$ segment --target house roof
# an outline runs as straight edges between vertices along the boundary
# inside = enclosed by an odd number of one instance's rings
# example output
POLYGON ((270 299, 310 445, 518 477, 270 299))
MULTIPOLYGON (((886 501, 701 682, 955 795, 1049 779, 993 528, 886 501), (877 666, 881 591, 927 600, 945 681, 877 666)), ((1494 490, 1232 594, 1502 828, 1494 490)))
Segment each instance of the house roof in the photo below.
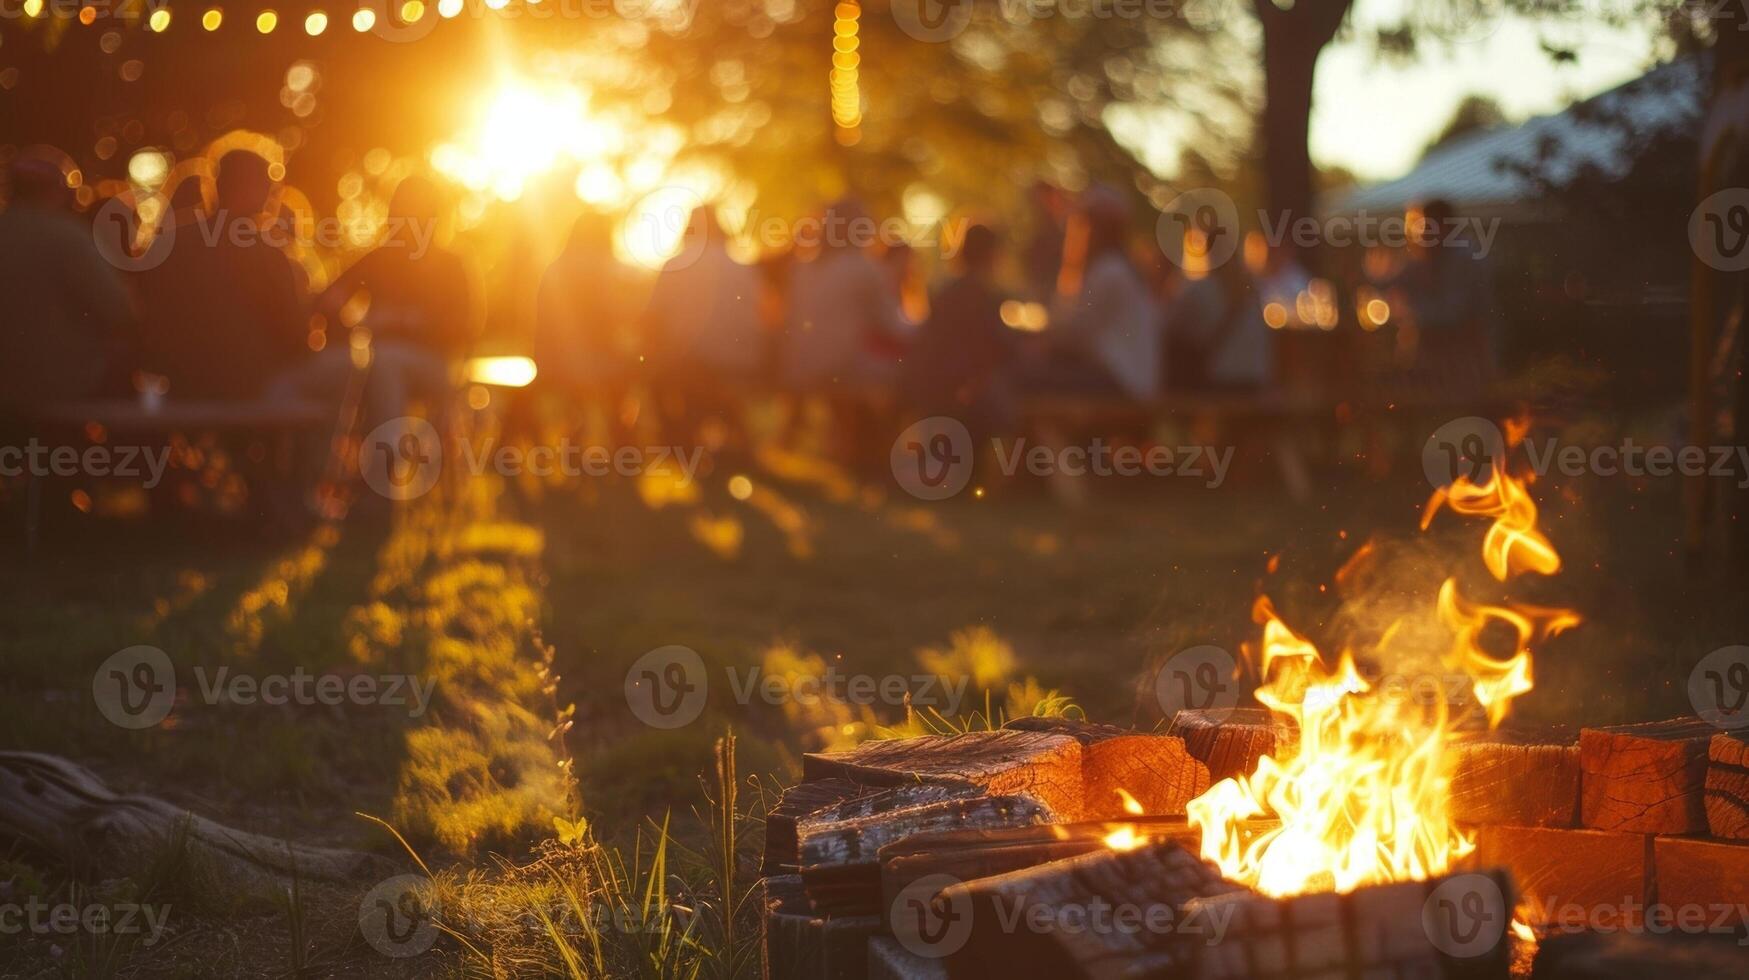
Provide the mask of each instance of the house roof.
POLYGON ((1413 170, 1394 180, 1344 191, 1330 200, 1325 210, 1335 213, 1398 211, 1412 204, 1436 198, 1448 200, 1462 212, 1473 214, 1495 211, 1534 212, 1539 192, 1533 182, 1510 166, 1511 162, 1530 164, 1547 155, 1541 171, 1557 183, 1565 182, 1589 163, 1612 175, 1623 175, 1630 168, 1633 138, 1648 131, 1698 126, 1704 109, 1706 75, 1702 58, 1692 56, 1662 64, 1645 75, 1551 115, 1535 117, 1517 126, 1490 128, 1461 136, 1428 154, 1413 170), (1632 129, 1626 133, 1617 120, 1625 121, 1632 129))

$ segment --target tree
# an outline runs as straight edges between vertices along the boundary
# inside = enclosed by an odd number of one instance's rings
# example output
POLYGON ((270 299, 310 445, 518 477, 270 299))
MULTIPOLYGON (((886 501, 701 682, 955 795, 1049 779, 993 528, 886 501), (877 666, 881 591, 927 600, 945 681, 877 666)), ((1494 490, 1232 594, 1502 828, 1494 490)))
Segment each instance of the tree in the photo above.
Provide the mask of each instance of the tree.
POLYGON ((1496 100, 1487 95, 1473 94, 1464 98, 1456 108, 1447 124, 1423 151, 1423 158, 1437 149, 1465 135, 1502 125, 1507 121, 1504 111, 1496 100))

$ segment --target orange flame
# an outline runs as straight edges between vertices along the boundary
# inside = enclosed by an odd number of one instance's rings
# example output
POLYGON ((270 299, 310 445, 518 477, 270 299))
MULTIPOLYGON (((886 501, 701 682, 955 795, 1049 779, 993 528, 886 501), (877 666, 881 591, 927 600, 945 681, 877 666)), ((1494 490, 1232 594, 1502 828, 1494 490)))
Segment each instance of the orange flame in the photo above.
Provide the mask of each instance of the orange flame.
MULTIPOLYGON (((1320 891, 1345 892, 1365 885, 1427 878, 1446 872, 1475 845, 1448 816, 1452 755, 1446 748, 1457 721, 1443 695, 1429 705, 1387 695, 1364 678, 1347 649, 1329 666, 1312 642, 1292 631, 1265 596, 1258 599, 1253 616, 1262 627, 1257 701, 1298 725, 1298 747, 1284 758, 1265 756, 1251 775, 1222 780, 1188 805, 1189 821, 1202 830, 1202 853, 1228 877, 1274 897, 1320 891), (1270 816, 1280 819, 1272 830, 1246 830, 1245 821, 1270 816)), ((1389 663, 1439 662, 1464 679, 1491 726, 1501 723, 1513 698, 1532 690, 1531 646, 1579 622, 1571 611, 1471 603, 1460 597, 1455 579, 1447 578, 1432 601, 1434 620, 1452 636, 1447 649, 1405 649, 1408 630, 1385 629, 1374 653, 1389 663), (1481 643, 1484 631, 1514 638, 1511 656, 1494 656, 1481 643)), ((1484 564, 1499 581, 1526 570, 1552 575, 1561 558, 1535 526, 1537 510, 1525 486, 1497 465, 1488 483, 1477 485, 1462 479, 1432 495, 1421 522, 1424 530, 1443 504, 1460 515, 1493 517, 1482 546, 1484 564)))

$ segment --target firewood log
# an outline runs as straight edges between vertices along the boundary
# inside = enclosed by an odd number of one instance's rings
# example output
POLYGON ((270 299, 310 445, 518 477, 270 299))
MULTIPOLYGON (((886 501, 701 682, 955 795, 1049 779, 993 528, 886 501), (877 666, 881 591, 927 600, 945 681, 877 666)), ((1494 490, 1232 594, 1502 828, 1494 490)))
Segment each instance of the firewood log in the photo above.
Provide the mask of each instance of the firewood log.
POLYGON ((1736 840, 1749 840, 1749 732, 1726 732, 1714 735, 1709 745, 1709 759, 1705 785, 1705 800, 1708 829, 1713 836, 1736 840))
POLYGON ((1582 729, 1580 741, 1581 787, 1581 820, 1585 827, 1655 834, 1688 834, 1706 831, 1705 794, 1708 747, 1718 728, 1696 718, 1679 718, 1661 722, 1582 729))
POLYGON ((864 980, 868 974, 867 944, 879 926, 874 917, 824 917, 811 912, 798 876, 771 876, 761 882, 761 954, 765 980, 864 980))
POLYGON ((1083 820, 1117 818, 1129 815, 1119 790, 1129 793, 1148 815, 1184 814, 1186 804, 1207 789, 1211 777, 1205 763, 1191 756, 1183 740, 1173 736, 1143 733, 1108 725, 1084 723, 1061 718, 1022 718, 1008 723, 1008 729, 1060 734, 1073 737, 1082 744, 1083 820))
POLYGON ((306 881, 346 882, 383 871, 389 865, 382 858, 361 852, 304 845, 233 829, 149 796, 116 794, 92 772, 64 758, 30 752, 0 752, 0 836, 27 841, 63 860, 82 875, 109 878, 143 876, 164 857, 167 846, 184 847, 184 856, 240 894, 279 894, 294 875, 306 881))
POLYGON ((885 937, 876 937, 869 942, 869 967, 868 980, 948 980, 944 964, 938 959, 925 957, 906 949, 894 939, 885 937))
POLYGON ((1577 824, 1580 789, 1579 747, 1576 733, 1563 729, 1508 728, 1452 744, 1454 759, 1449 812, 1453 819, 1469 824, 1507 824, 1525 826, 1571 827, 1577 824))
MULTIPOLYGON (((1201 832, 1181 817, 1146 816, 1122 821, 1102 821, 984 830, 953 831, 912 836, 885 847, 880 851, 882 908, 889 912, 901 893, 919 879, 942 874, 966 882, 1039 865, 1107 848, 1106 839, 1124 827, 1146 841, 1176 841, 1193 851, 1199 847, 1201 832)), ((1247 821, 1247 831, 1257 832, 1277 826, 1275 821, 1247 821)))
POLYGON ((1314 893, 1279 899, 1250 894, 1232 894, 1193 903, 1190 910, 1210 922, 1210 941, 1196 944, 1193 965, 1178 975, 1196 980, 1321 980, 1344 977, 1445 978, 1449 980, 1505 980, 1510 974, 1512 894, 1510 876, 1501 870, 1358 888, 1346 894, 1314 893))
POLYGON ((1530 976, 1531 980, 1645 980, 1656 977, 1680 977, 1684 980, 1740 980, 1746 973, 1745 952, 1726 937, 1697 937, 1677 935, 1649 935, 1636 931, 1586 932, 1551 936, 1540 942, 1530 976))
POLYGON ((1259 706, 1218 712, 1192 709, 1180 710, 1173 718, 1168 734, 1183 738, 1190 754, 1207 765, 1212 781, 1248 774, 1255 770, 1258 759, 1267 754, 1279 758, 1293 747, 1298 738, 1291 721, 1259 706))
POLYGON ((803 779, 809 781, 841 777, 871 785, 890 786, 917 783, 941 783, 974 786, 988 795, 1026 795, 1043 804, 1059 819, 1077 819, 1083 813, 1082 752, 1079 741, 1063 735, 1007 730, 865 742, 846 752, 804 754, 803 779))
POLYGON ((978 795, 978 789, 969 785, 924 784, 890 787, 869 786, 842 779, 828 779, 815 782, 803 782, 788 788, 766 817, 766 846, 762 874, 794 873, 800 866, 799 841, 809 824, 828 824, 954 799, 978 795))
POLYGON ((804 822, 800 847, 802 879, 814 911, 836 914, 875 914, 881 910, 879 853, 882 847, 916 834, 971 828, 996 828, 1048 823, 1052 818, 1048 810, 1030 798, 1014 796, 978 797, 947 800, 870 814, 830 823, 804 822))
POLYGON ((1195 900, 1243 890, 1177 843, 1160 842, 1122 851, 1107 849, 946 888, 937 900, 946 915, 965 915, 971 926, 943 948, 950 976, 958 980, 996 976, 1008 978, 1099 978, 1169 976, 1192 961, 1203 924, 1185 919, 1185 910, 1195 900))

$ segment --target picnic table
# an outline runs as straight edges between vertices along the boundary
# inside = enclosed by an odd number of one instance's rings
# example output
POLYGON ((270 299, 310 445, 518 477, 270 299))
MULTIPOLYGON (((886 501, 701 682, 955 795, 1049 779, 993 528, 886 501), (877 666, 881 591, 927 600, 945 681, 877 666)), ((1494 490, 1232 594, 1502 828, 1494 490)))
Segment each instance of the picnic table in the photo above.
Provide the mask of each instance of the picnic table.
MULTIPOLYGON (((22 419, 35 437, 61 441, 61 445, 146 438, 153 445, 169 446, 176 434, 209 433, 222 438, 264 437, 272 444, 271 473, 282 485, 296 480, 296 446, 300 438, 336 425, 336 410, 314 401, 290 401, 164 400, 151 406, 138 399, 112 398, 49 403, 29 409, 22 419)), ((39 537, 42 499, 42 480, 27 471, 24 475, 25 495, 25 540, 27 552, 34 552, 39 537)))

